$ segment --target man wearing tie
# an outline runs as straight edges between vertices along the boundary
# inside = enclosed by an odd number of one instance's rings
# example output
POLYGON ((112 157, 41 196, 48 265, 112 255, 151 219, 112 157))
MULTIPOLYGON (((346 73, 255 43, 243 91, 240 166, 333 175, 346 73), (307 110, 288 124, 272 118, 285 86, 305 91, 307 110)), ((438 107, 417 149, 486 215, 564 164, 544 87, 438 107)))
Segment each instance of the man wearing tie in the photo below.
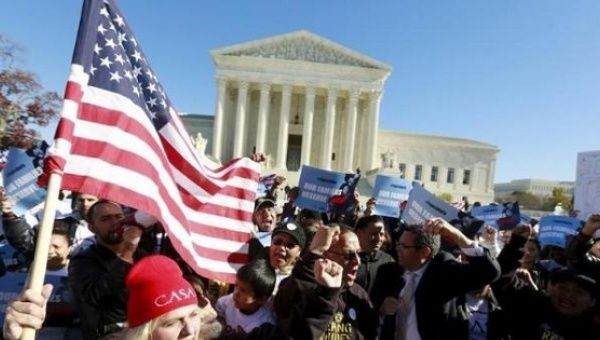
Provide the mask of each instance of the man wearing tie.
POLYGON ((373 291, 380 294, 373 296, 373 304, 379 308, 381 317, 380 339, 423 340, 451 339, 457 310, 455 300, 459 296, 490 283, 500 276, 500 266, 486 248, 481 247, 474 241, 468 238, 459 230, 442 219, 437 218, 428 220, 421 225, 410 225, 405 227, 396 244, 398 263, 381 266, 373 291), (440 250, 441 241, 459 247, 462 255, 468 257, 468 263, 459 262, 452 254, 440 250))

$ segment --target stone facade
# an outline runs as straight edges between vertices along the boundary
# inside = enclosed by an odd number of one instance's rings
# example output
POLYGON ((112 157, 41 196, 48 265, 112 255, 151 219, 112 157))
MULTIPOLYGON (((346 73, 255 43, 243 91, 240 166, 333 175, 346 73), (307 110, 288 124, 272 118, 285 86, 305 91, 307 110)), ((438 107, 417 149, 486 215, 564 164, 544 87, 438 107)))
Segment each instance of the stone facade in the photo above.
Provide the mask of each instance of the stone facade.
POLYGON ((405 164, 404 177, 414 179, 416 172, 420 170, 421 181, 434 193, 451 193, 456 200, 465 195, 472 201, 490 202, 493 198, 493 180, 497 147, 488 144, 456 138, 418 135, 379 130, 379 113, 385 82, 392 70, 390 66, 306 31, 299 31, 210 51, 215 64, 217 94, 214 119, 211 124, 209 116, 193 115, 181 116, 193 137, 198 132, 210 140, 206 146, 206 152, 223 162, 255 152, 264 152, 269 160, 264 172, 277 172, 285 175, 291 185, 297 184, 301 164, 339 171, 353 172, 359 167, 366 175, 367 180, 361 187, 361 194, 369 196, 376 173, 400 174, 399 164, 405 164), (454 173, 452 181, 447 181, 448 171, 454 173), (438 179, 431 181, 432 171, 437 173, 438 179))
POLYGON ((515 191, 529 192, 535 195, 543 197, 548 197, 552 195, 552 190, 555 188, 562 188, 566 195, 573 196, 575 185, 575 181, 558 181, 527 178, 529 179, 521 179, 513 180, 507 183, 497 183, 494 187, 495 193, 497 197, 505 197, 510 195, 515 191))

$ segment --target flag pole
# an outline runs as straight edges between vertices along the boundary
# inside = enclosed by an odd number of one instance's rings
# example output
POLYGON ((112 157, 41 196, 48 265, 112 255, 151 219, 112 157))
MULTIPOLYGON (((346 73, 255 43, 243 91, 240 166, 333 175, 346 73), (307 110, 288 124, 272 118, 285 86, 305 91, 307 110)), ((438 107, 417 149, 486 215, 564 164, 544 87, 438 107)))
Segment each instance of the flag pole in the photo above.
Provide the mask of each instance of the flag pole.
MULTIPOLYGON (((39 229, 36 243, 34 259, 30 269, 26 287, 33 290, 36 293, 41 294, 45 276, 48 253, 58 201, 60 186, 62 179, 62 175, 58 173, 54 172, 50 174, 48 185, 44 211, 42 221, 39 229)), ((22 333, 21 340, 34 340, 36 335, 34 328, 24 328, 22 333)))

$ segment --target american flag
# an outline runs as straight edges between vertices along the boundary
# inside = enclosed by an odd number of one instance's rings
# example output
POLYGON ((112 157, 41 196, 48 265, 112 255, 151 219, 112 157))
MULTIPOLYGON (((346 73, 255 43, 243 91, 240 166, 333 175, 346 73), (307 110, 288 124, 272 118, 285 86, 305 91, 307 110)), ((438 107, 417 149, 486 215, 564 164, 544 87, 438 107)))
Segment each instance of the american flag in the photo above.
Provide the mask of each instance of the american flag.
POLYGON ((238 159, 216 169, 200 162, 182 123, 149 64, 124 17, 113 0, 85 0, 68 82, 66 87, 63 111, 55 137, 55 143, 46 162, 45 173, 56 172, 62 173, 62 188, 96 195, 151 214, 162 222, 179 254, 199 274, 212 279, 233 283, 237 269, 247 261, 247 242, 251 236, 252 224, 251 220, 260 170, 259 165, 247 158, 238 159))

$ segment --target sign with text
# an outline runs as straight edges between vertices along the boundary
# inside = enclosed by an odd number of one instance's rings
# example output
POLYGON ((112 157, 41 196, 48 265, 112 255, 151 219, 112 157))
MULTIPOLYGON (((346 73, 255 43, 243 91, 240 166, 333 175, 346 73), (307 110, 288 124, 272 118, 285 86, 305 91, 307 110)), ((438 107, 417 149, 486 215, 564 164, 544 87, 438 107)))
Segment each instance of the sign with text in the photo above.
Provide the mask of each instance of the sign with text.
POLYGON ((596 151, 582 152, 578 153, 574 197, 574 206, 578 213, 577 217, 583 220, 587 220, 591 214, 600 212, 600 151, 596 151))
POLYGON ((489 205, 477 207, 473 207, 471 210, 471 215, 475 218, 482 220, 488 225, 501 230, 507 230, 515 227, 522 222, 519 209, 518 202, 509 203, 489 205))
POLYGON ((342 173, 330 171, 304 165, 302 166, 299 184, 300 192, 295 204, 297 207, 321 212, 342 213, 347 211, 352 208, 354 201, 354 192, 359 179, 360 175, 349 173, 342 173))
MULTIPOLYGON (((44 323, 44 327, 67 327, 72 326, 73 321, 78 318, 75 308, 73 298, 68 288, 68 278, 63 276, 58 276, 46 275, 44 282, 49 283, 53 285, 53 291, 48 301, 46 313, 46 319, 44 323)), ((8 304, 18 296, 23 289, 27 277, 27 273, 21 272, 7 272, 0 280, 0 325, 4 322, 6 308, 8 304)))
POLYGON ((397 218, 400 216, 400 204, 404 201, 408 200, 409 195, 412 185, 409 181, 396 177, 377 175, 373 192, 373 196, 376 200, 375 213, 376 215, 397 218))
POLYGON ((421 184, 413 183, 412 189, 409 196, 407 205, 402 215, 402 219, 408 224, 419 224, 428 219, 439 217, 447 221, 451 221, 458 218, 458 209, 427 191, 421 184))
POLYGON ((562 248, 566 248, 567 237, 577 234, 578 230, 582 227, 582 221, 576 218, 561 216, 549 215, 541 218, 539 224, 539 234, 538 238, 542 247, 549 245, 557 246, 562 248))
POLYGON ((27 150, 16 148, 10 148, 6 166, 3 172, 3 180, 5 187, 6 194, 13 206, 13 210, 16 215, 21 216, 35 207, 43 203, 46 195, 46 190, 38 186, 36 182, 38 177, 42 172, 43 159, 48 145, 44 142, 38 146, 27 150))

